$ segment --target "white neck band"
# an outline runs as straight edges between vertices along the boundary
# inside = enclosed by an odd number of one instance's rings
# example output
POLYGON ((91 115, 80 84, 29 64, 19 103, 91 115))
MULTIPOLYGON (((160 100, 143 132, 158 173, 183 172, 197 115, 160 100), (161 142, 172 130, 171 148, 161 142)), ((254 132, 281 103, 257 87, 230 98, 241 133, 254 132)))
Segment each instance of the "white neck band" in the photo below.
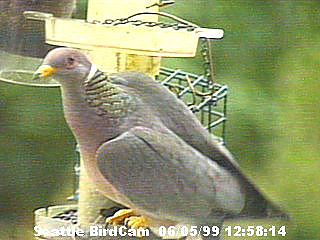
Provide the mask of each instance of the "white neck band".
POLYGON ((97 67, 93 64, 91 64, 91 68, 89 73, 87 77, 87 80, 89 80, 93 77, 97 70, 97 67))

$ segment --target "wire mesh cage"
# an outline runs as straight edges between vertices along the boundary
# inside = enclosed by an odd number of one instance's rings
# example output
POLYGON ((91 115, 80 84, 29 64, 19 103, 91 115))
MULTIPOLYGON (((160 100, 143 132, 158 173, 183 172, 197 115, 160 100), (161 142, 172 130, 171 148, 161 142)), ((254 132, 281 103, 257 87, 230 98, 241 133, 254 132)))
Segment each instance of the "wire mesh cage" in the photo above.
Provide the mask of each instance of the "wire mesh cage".
POLYGON ((215 135, 221 143, 225 142, 227 103, 227 86, 215 83, 209 80, 202 75, 198 75, 193 73, 189 73, 181 70, 175 70, 168 68, 162 67, 159 74, 158 79, 163 85, 167 87, 176 94, 178 98, 182 99, 189 108, 198 118, 207 130, 215 135))

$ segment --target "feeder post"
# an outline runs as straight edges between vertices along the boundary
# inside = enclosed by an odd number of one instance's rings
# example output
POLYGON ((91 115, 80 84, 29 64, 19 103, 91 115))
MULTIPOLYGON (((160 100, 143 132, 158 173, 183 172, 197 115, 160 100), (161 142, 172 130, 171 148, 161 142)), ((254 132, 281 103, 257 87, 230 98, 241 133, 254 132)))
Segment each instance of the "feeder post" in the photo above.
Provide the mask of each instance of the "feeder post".
MULTIPOLYGON (((119 53, 112 49, 99 49, 95 50, 84 50, 101 70, 112 72, 118 72, 128 70, 132 70, 142 72, 152 77, 159 73, 160 65, 160 57, 142 56, 131 54, 119 53)), ((116 204, 97 191, 94 184, 92 183, 87 174, 83 163, 84 159, 81 159, 80 180, 79 179, 80 190, 79 188, 80 195, 78 208, 79 214, 79 222, 81 227, 85 229, 94 223, 99 214, 99 210, 103 208, 108 208, 116 205, 116 204)), ((135 1, 129 0, 89 0, 88 5, 88 11, 87 18, 88 22, 97 21, 103 22, 108 18, 110 19, 123 18, 139 12, 145 12, 147 7, 159 1, 153 0, 139 0, 135 1)), ((153 16, 148 16, 143 20, 155 21, 159 20, 157 16, 151 15, 153 16)), ((152 11, 159 11, 159 7, 152 7, 152 11)), ((126 39, 119 39, 119 41, 126 41, 126 39)))

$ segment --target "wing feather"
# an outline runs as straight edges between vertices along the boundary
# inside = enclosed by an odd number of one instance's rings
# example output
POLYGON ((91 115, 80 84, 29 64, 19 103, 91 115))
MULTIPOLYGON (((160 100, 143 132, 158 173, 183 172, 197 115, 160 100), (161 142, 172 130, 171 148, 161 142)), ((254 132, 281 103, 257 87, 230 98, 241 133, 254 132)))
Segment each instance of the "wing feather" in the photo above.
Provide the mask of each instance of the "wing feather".
POLYGON ((136 208, 146 212, 150 215, 161 217, 184 222, 190 220, 199 220, 208 216, 210 212, 215 212, 221 216, 221 213, 232 214, 236 214, 240 212, 244 205, 244 197, 240 189, 240 185, 235 177, 233 177, 230 173, 186 143, 169 130, 165 129, 158 131, 143 127, 136 127, 114 139, 102 145, 97 152, 97 158, 100 171, 113 186, 130 200, 134 204, 136 208))

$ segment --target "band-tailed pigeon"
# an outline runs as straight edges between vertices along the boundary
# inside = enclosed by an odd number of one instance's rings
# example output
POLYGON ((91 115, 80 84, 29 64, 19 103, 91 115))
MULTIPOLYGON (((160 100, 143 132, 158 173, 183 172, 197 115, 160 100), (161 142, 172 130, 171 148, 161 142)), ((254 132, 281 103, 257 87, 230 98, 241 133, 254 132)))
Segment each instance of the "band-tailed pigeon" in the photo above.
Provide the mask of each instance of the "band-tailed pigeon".
MULTIPOLYGON (((184 103, 166 88, 151 78, 139 73, 131 72, 107 75, 98 70, 85 55, 76 50, 68 48, 58 48, 51 51, 45 58, 42 65, 35 74, 36 77, 47 77, 52 75, 61 85, 65 117, 80 147, 80 151, 89 176, 105 196, 131 209, 148 220, 148 226, 155 227, 164 223, 173 224, 178 223, 200 225, 211 223, 221 223, 224 218, 247 217, 261 218, 268 217, 285 217, 286 215, 263 196, 251 182, 241 172, 238 165, 226 148, 216 141, 200 123, 184 103)), ((121 220, 131 214, 130 210, 124 210, 110 220, 115 222, 124 216, 121 220)), ((131 219, 131 226, 136 227, 143 224, 131 219)))

